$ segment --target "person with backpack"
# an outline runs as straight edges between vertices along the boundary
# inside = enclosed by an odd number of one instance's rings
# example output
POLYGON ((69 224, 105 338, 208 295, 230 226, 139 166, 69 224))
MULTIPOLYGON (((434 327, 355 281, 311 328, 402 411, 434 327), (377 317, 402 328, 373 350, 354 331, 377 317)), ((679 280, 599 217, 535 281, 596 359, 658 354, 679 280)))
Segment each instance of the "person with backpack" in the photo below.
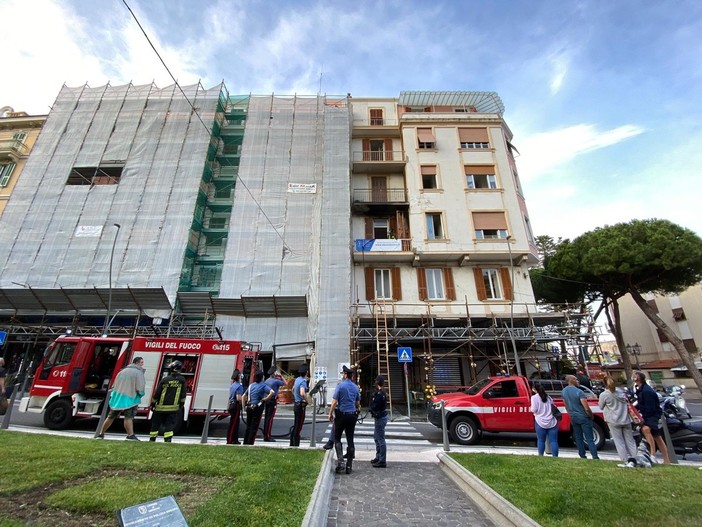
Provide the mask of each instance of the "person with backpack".
POLYGON ((558 421, 554 414, 552 409, 554 405, 552 398, 548 396, 542 384, 536 383, 532 389, 536 392, 531 398, 531 406, 530 411, 534 414, 535 422, 535 429, 537 437, 537 451, 539 456, 543 456, 545 451, 547 436, 553 457, 558 457, 559 450, 558 439, 558 421))

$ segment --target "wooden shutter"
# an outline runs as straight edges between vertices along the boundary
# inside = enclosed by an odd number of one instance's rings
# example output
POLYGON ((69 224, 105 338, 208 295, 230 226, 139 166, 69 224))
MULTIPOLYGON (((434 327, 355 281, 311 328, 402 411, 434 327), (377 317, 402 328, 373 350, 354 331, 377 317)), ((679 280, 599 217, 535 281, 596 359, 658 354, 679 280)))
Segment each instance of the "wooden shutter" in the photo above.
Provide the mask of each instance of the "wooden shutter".
POLYGON ((507 224, 504 212, 473 212, 472 217, 475 230, 507 230, 507 224))
POLYGON ((393 140, 390 138, 386 138, 384 141, 384 160, 389 161, 393 160, 393 140))
POLYGON ((370 143, 370 139, 363 139, 362 142, 362 151, 363 149, 362 155, 362 159, 365 161, 369 161, 371 160, 370 143))
POLYGON ((487 299, 487 294, 485 286, 483 279, 482 270, 481 268, 473 268, 474 275, 478 300, 483 301, 487 299))
MULTIPOLYGON (((390 217, 389 220, 389 224, 388 222, 390 232, 394 238, 401 238, 398 236, 397 221, 395 217, 390 217)), ((390 233, 389 236, 387 237, 390 237, 390 233)))
POLYGON ((402 299, 402 293, 400 273, 400 268, 394 267, 391 270, 391 277, 392 295, 393 299, 398 301, 402 299))
POLYGON ((502 285, 504 293, 504 300, 513 300, 513 290, 511 281, 510 276, 510 269, 506 268, 501 268, 500 270, 502 285))
POLYGON ((365 219, 365 240, 369 240, 374 238, 373 229, 373 218, 367 217, 365 219))
POLYGON ((434 143, 436 142, 431 128, 417 128, 418 141, 422 143, 434 143))
POLYGON ((445 290, 446 300, 456 300, 456 294, 455 287, 452 270, 451 268, 443 268, 443 274, 445 290))
POLYGON ((436 175, 437 173, 436 165, 424 165, 420 168, 422 176, 423 175, 436 175))
POLYGON ((396 237, 399 239, 406 239, 410 238, 405 213, 397 210, 395 219, 397 228, 396 237))
POLYGON ((374 268, 368 267, 364 269, 365 278, 366 300, 374 300, 375 298, 374 272, 374 268))
POLYGON ((423 301, 428 300, 428 291, 426 277, 425 268, 417 268, 418 289, 419 293, 419 299, 423 301))
POLYGON ((373 126, 384 125, 383 118, 383 109, 370 109, 370 125, 373 126))
POLYGON ((465 168, 465 174, 480 175, 495 175, 495 169, 494 165, 467 165, 463 168, 465 168))

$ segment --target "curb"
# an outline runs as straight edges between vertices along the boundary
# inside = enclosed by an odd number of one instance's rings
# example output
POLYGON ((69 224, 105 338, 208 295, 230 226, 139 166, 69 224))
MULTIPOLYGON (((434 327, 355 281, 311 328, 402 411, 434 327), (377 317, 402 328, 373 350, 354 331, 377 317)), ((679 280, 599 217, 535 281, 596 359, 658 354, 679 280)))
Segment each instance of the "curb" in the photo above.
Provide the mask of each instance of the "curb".
POLYGON ((319 474, 312 492, 312 496, 300 527, 325 527, 328 521, 329 505, 329 498, 331 494, 334 478, 334 473, 332 470, 332 450, 328 450, 324 457, 319 474))
POLYGON ((474 501, 479 508, 497 527, 541 527, 539 524, 509 502, 444 452, 439 452, 437 455, 441 469, 470 498, 474 501))

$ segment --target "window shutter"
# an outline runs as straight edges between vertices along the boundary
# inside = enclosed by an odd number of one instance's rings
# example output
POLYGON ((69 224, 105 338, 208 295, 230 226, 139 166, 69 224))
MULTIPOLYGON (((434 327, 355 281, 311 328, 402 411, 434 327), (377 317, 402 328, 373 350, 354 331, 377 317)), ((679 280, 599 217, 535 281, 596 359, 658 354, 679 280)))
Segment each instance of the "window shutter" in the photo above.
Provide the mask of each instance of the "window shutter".
POLYGON ((436 175, 437 173, 436 165, 424 165, 420 168, 422 176, 423 175, 436 175))
POLYGON ((362 157, 364 161, 369 161, 371 160, 370 143, 370 139, 363 139, 362 142, 362 157))
POLYGON ((375 298, 374 272, 374 269, 369 267, 364 268, 365 278, 366 300, 374 300, 375 298))
POLYGON ((473 212, 472 217, 475 230, 496 230, 507 229, 507 224, 504 212, 473 212))
POLYGON ((365 239, 368 240, 373 239, 373 218, 366 217, 365 220, 365 239))
POLYGON ((446 300, 456 300, 456 295, 454 282, 453 277, 452 268, 444 268, 443 271, 445 290, 446 300))
POLYGON ((392 293, 393 299, 398 301, 402 299, 402 291, 400 273, 400 268, 394 266, 391 270, 392 293))
POLYGON ((389 220, 389 228, 393 237, 395 238, 399 238, 398 234, 397 225, 397 221, 395 217, 390 217, 389 220))
POLYGON ((384 141, 384 158, 387 162, 393 160, 393 140, 390 138, 386 138, 384 141))
POLYGON ((461 143, 476 143, 489 142, 488 132, 486 128, 459 128, 459 138, 461 143))
POLYGON ((428 295, 426 277, 425 268, 417 268, 418 289, 419 293, 419 299, 423 301, 428 300, 428 295))
POLYGON ((474 275, 478 300, 483 301, 487 299, 487 294, 485 286, 483 279, 482 270, 479 268, 473 268, 474 275))
POLYGON ((510 269, 506 268, 500 268, 501 280, 504 293, 504 300, 513 300, 513 294, 512 285, 510 277, 510 269))
POLYGON ((494 175, 496 174, 494 165, 465 165, 465 174, 482 175, 494 175))
POLYGON ((431 128, 418 128, 417 131, 418 141, 422 143, 434 143, 436 142, 431 128))

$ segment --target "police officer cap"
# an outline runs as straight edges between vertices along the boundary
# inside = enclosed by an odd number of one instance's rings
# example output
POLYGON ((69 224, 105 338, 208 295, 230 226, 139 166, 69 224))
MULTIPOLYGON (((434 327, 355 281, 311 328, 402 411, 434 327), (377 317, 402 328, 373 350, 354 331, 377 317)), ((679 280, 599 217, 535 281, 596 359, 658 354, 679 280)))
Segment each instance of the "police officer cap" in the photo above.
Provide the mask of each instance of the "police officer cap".
POLYGON ((308 367, 307 365, 303 365, 298 368, 298 374, 303 375, 307 373, 308 373, 308 367))
POLYGON ((277 370, 276 366, 274 365, 272 365, 267 372, 267 375, 273 375, 277 370))
POLYGON ((385 378, 381 375, 377 376, 375 381, 377 385, 383 386, 385 382, 385 378))
POLYGON ((355 372, 353 370, 345 365, 343 367, 343 373, 345 373, 349 375, 351 375, 355 372))

